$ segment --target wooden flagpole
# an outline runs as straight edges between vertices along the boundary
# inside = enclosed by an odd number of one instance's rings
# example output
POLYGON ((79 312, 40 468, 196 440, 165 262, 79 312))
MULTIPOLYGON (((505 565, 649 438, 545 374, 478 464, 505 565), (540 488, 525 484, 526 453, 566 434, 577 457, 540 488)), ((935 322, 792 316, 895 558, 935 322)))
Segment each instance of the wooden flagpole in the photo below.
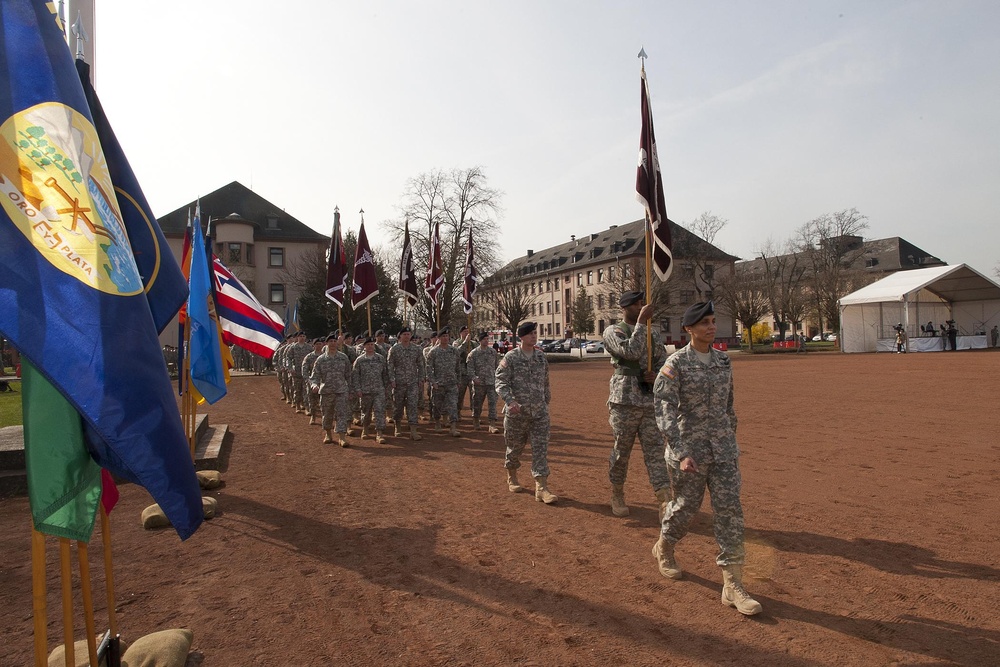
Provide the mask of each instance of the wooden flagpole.
POLYGON ((366 302, 367 318, 368 330, 369 334, 372 334, 372 325, 371 314, 370 299, 366 302))
POLYGON ((47 613, 46 588, 45 535, 32 527, 31 541, 32 557, 32 589, 34 640, 34 661, 35 667, 47 667, 47 613))
POLYGON ((95 634, 94 609, 91 589, 88 544, 83 541, 77 541, 77 553, 79 566, 81 594, 83 605, 87 646, 90 665, 98 665, 97 647, 95 634))
MULTIPOLYGON (((646 267, 645 268, 646 290, 645 295, 647 305, 651 300, 652 278, 652 245, 653 239, 651 223, 648 212, 645 218, 646 251, 645 256, 646 267)), ((646 323, 647 372, 653 371, 652 338, 652 327, 650 323, 646 323)))
POLYGON ((99 510, 101 521, 104 566, 105 570, 105 581, 109 622, 109 628, 113 642, 118 635, 116 612, 116 606, 112 560, 110 526, 109 516, 102 503, 99 510))
POLYGON ((72 584, 70 540, 66 538, 59 538, 61 582, 63 617, 63 628, 65 656, 65 665, 70 666, 75 665, 74 635, 73 626, 72 591, 71 584, 72 584))

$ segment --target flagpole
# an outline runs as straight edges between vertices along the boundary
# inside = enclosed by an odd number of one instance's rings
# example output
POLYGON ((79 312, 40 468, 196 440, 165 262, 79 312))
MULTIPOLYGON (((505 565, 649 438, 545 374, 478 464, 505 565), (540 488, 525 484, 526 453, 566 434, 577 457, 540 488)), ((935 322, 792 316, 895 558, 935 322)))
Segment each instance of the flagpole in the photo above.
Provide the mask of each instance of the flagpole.
POLYGON ((370 300, 366 302, 367 317, 368 329, 369 333, 372 333, 372 329, 371 310, 370 300))
POLYGON ((110 526, 109 516, 102 503, 99 510, 101 520, 102 542, 104 552, 103 556, 105 572, 105 584, 108 608, 109 624, 112 640, 118 635, 116 612, 116 605, 114 587, 113 564, 112 560, 110 526))
MULTIPOLYGON (((648 213, 645 218, 645 242, 646 250, 645 254, 646 304, 651 303, 652 278, 652 245, 653 239, 651 222, 648 213)), ((653 371, 652 338, 652 327, 651 322, 647 322, 646 331, 647 365, 647 372, 653 371)))
POLYGON ((34 661, 35 667, 47 667, 47 603, 46 588, 45 535, 35 529, 32 524, 31 544, 32 560, 32 589, 34 640, 34 661))
POLYGON ((77 540, 77 551, 80 574, 80 586, 83 605, 86 636, 88 653, 91 665, 98 665, 98 660, 95 633, 94 610, 91 587, 88 548, 87 542, 77 540))
POLYGON ((70 665, 75 665, 72 598, 71 582, 72 583, 70 543, 69 538, 59 538, 63 616, 63 628, 65 656, 65 664, 70 665))

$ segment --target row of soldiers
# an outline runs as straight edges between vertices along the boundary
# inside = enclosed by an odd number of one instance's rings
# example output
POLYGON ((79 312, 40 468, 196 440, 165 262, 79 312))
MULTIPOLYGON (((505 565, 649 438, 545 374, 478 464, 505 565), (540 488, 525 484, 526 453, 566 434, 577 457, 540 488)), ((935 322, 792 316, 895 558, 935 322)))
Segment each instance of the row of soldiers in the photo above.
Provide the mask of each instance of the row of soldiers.
POLYGON ((395 437, 404 436, 403 413, 405 409, 411 440, 421 440, 417 427, 425 407, 429 407, 429 418, 437 431, 449 426, 451 435, 459 437, 458 424, 467 393, 470 398, 474 429, 480 429, 483 404, 488 403, 489 433, 498 433, 497 395, 493 384, 499 355, 488 344, 488 334, 480 334, 478 347, 473 343, 467 327, 462 327, 458 341, 452 344, 448 327, 432 334, 426 347, 414 341, 411 329, 403 327, 394 346, 387 344, 384 330, 377 331, 375 336, 359 335, 357 343, 349 332, 338 331, 307 344, 303 332, 292 334, 276 351, 272 361, 277 372, 283 399, 294 406, 297 413, 309 414, 311 425, 321 416, 326 443, 332 443, 335 431, 342 447, 348 446, 347 436, 353 435, 353 426, 359 425, 362 440, 368 435, 368 427, 374 425, 374 437, 378 443, 385 442, 387 422, 395 426, 395 437))

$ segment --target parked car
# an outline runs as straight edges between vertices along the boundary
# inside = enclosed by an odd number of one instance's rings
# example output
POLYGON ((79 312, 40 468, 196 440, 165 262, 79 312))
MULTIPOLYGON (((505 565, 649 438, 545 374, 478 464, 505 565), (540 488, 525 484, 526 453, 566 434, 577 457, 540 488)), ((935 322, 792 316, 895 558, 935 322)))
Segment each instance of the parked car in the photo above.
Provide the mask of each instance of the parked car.
POLYGON ((835 333, 829 332, 824 332, 823 334, 814 336, 812 339, 813 342, 824 341, 835 341, 837 338, 835 333))
POLYGON ((604 345, 602 341, 594 341, 589 343, 586 347, 586 351, 589 353, 604 353, 604 345))
POLYGON ((553 344, 558 342, 553 339, 544 339, 537 341, 536 345, 543 351, 548 352, 553 344))
POLYGON ((572 343, 572 339, 567 339, 554 342, 547 351, 555 353, 565 353, 570 352, 572 343))

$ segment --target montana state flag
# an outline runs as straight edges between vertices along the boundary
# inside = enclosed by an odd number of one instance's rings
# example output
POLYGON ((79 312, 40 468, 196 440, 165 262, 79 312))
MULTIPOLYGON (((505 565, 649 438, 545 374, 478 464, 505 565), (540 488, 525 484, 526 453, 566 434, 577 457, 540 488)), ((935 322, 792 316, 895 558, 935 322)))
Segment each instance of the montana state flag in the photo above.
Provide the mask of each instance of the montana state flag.
MULTIPOLYGON (((53 12, 54 4, 28 0, 4 0, 0 8, 0 72, 6 84, 0 87, 0 330, 81 416, 87 451, 96 462, 120 477, 144 486, 164 511, 182 539, 191 535, 202 522, 201 496, 184 432, 170 385, 149 302, 116 195, 116 190, 76 69, 53 12)), ((26 448, 62 446, 59 438, 26 442, 26 448)))

